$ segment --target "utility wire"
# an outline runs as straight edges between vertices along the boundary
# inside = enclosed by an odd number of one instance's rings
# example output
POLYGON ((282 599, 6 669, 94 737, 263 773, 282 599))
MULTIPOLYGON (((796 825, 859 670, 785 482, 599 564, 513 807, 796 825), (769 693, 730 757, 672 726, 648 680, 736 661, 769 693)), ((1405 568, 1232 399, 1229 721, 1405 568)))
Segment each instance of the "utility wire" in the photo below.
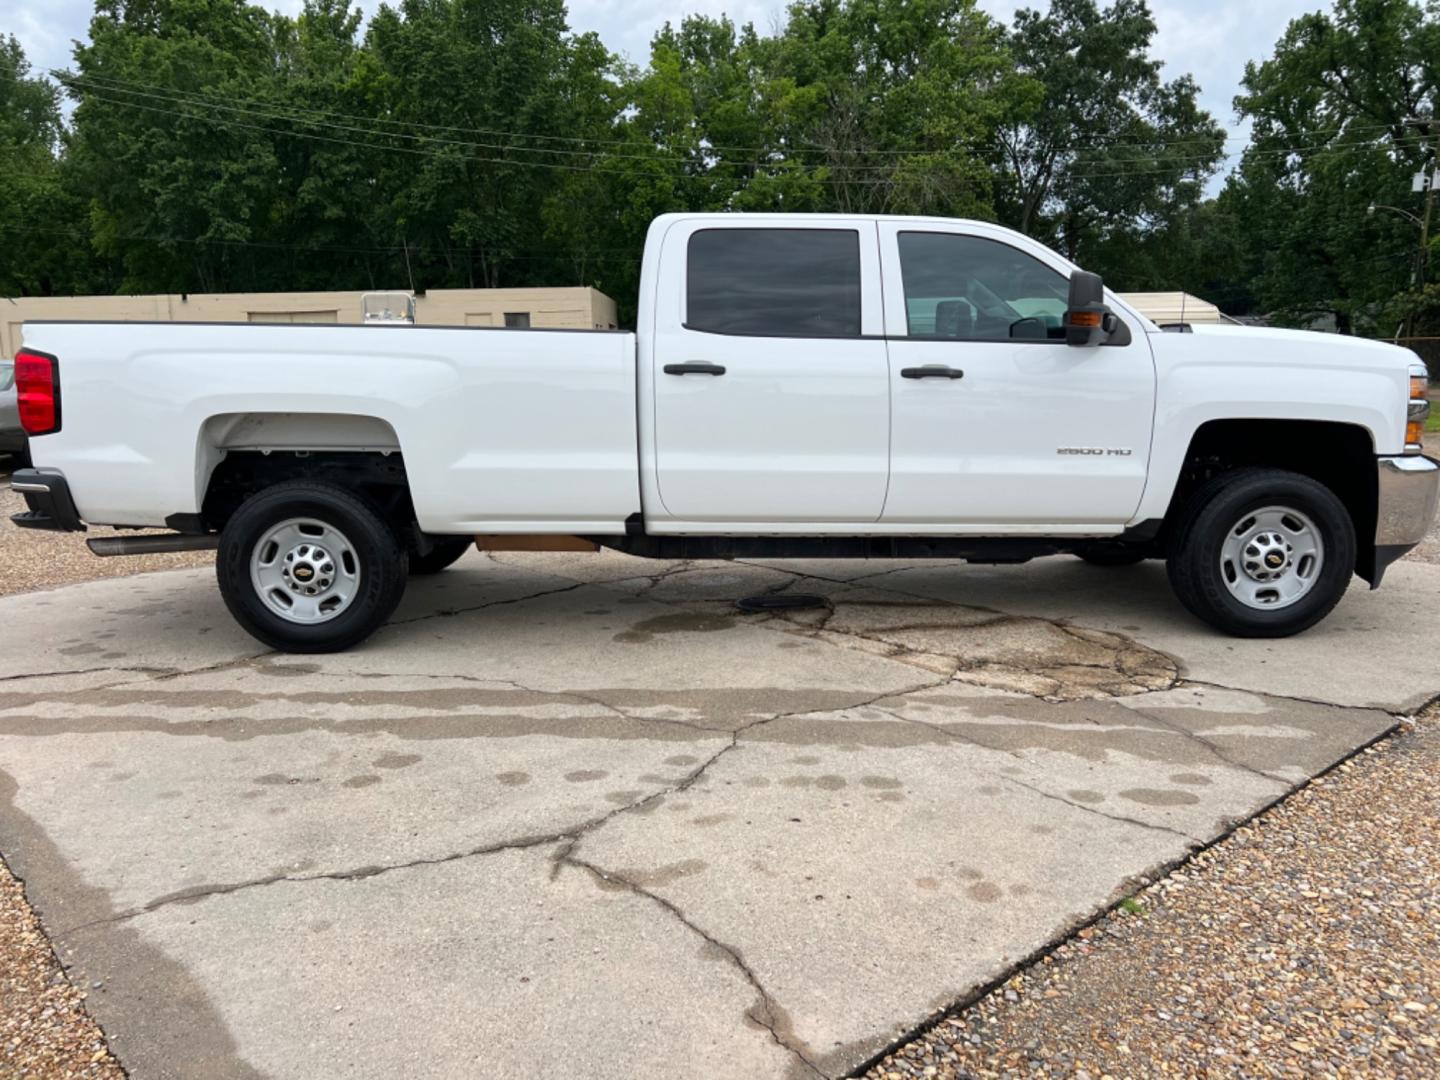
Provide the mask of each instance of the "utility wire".
MULTIPOLYGON (((403 137, 422 142, 434 142, 464 150, 494 150, 496 145, 377 131, 353 125, 338 125, 313 119, 280 116, 253 108, 186 101, 146 92, 145 97, 167 101, 166 108, 112 95, 136 93, 128 90, 103 92, 82 87, 86 94, 108 103, 171 116, 178 114, 203 122, 352 147, 399 152, 439 159, 447 156, 425 146, 404 146, 283 129, 235 118, 208 116, 193 109, 226 109, 245 117, 307 125, 321 129, 382 138, 403 137)), ((893 184, 902 178, 887 166, 850 166, 833 162, 814 166, 784 158, 765 161, 733 162, 722 158, 679 160, 643 155, 608 155, 612 160, 618 157, 630 158, 647 167, 680 168, 682 178, 704 179, 725 167, 752 168, 769 178, 823 173, 811 181, 828 185, 893 184), (850 173, 884 172, 883 179, 848 179, 850 173)), ((1071 172, 1063 175, 1071 181, 1194 173, 1211 171, 1211 166, 1182 159, 1145 169, 1116 169, 1093 172, 1071 172)), ((630 175, 629 171, 589 163, 528 160, 491 154, 466 154, 465 159, 478 163, 630 175)), ((1301 146, 1269 148, 1251 156, 1286 156, 1309 148, 1363 152, 1382 148, 1372 142, 1358 143, 1332 143, 1324 147, 1301 146)), ((501 146, 497 149, 529 153, 556 153, 561 151, 501 146)), ((578 151, 562 151, 567 154, 606 159, 607 154, 587 155, 578 151)), ((932 151, 930 156, 941 156, 954 151, 932 151)))
MULTIPOLYGON (((624 140, 594 136, 562 136, 521 132, 503 129, 442 125, 340 112, 305 106, 293 106, 268 102, 276 107, 308 112, 320 116, 365 123, 403 126, 415 129, 490 136, 503 136, 534 141, 562 142, 587 146, 612 142, 620 146, 630 145, 624 140)), ((1179 139, 1090 137, 1085 144, 1061 145, 1050 149, 1058 153, 1079 153, 1112 146, 1196 146, 1208 148, 1214 140, 1208 136, 1195 135, 1179 139)), ((137 88, 212 102, 216 101, 215 95, 136 81, 90 74, 79 75, 59 69, 50 69, 50 75, 65 83, 84 80, 117 88, 137 88)), ((1380 132, 1392 130, 1395 125, 1373 122, 1364 124, 1350 123, 1317 130, 1311 134, 1319 137, 1326 133, 1347 135, 1368 130, 1380 132)), ((896 148, 874 149, 856 148, 842 152, 856 155, 929 156, 937 151, 924 148, 896 148)), ((742 146, 707 144, 706 149, 717 152, 768 153, 777 150, 774 146, 742 146)), ((791 144, 789 148, 796 152, 831 153, 829 148, 791 144)), ((1248 144, 1259 141, 1252 136, 1227 136, 1220 142, 1248 144)), ((988 150, 990 142, 980 140, 956 145, 988 150)))

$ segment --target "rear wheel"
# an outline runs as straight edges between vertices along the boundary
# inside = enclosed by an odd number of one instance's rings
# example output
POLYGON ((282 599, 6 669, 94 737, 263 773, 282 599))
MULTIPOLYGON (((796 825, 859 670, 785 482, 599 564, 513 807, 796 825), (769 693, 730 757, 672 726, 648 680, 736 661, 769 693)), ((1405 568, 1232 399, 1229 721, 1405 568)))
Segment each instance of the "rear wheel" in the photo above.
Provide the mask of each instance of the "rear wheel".
POLYGON ((452 536, 442 535, 426 537, 430 543, 430 550, 423 556, 411 550, 409 557, 409 573, 413 576, 423 576, 436 574, 448 568, 474 546, 474 538, 467 536, 452 536))
POLYGON ((363 641, 390 617, 404 592, 407 569, 406 553, 392 530, 371 505, 344 488, 320 483, 300 481, 277 484, 244 501, 222 531, 216 565, 220 590, 229 610, 243 628, 263 643, 286 652, 315 653, 341 651, 363 641))
POLYGON ((1184 606, 1207 623, 1235 636, 1275 638, 1297 634, 1323 619, 1343 597, 1356 563, 1356 541, 1353 523, 1343 503, 1327 488, 1309 477, 1277 469, 1243 468, 1214 478, 1197 492, 1184 514, 1167 567, 1172 587, 1184 606))

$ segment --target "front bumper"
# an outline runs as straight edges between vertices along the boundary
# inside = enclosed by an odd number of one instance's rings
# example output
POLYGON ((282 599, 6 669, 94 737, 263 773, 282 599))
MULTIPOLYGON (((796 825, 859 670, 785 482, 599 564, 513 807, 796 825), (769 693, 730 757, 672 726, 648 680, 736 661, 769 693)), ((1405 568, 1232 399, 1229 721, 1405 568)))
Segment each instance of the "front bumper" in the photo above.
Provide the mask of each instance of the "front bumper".
POLYGON ((1375 541, 1378 546, 1414 546, 1424 539, 1435 518, 1440 496, 1440 462, 1428 457, 1416 456, 1378 458, 1378 509, 1375 541))
POLYGON ((11 488, 25 497, 28 510, 11 516, 11 520, 17 527, 58 531, 86 531, 86 526, 80 519, 64 475, 54 470, 20 469, 11 475, 11 488))
POLYGON ((1377 587, 1386 568, 1422 541, 1434 522, 1440 499, 1440 462, 1426 456, 1413 455, 1401 457, 1382 457, 1378 459, 1378 497, 1375 542, 1374 571, 1371 580, 1372 587, 1377 587))

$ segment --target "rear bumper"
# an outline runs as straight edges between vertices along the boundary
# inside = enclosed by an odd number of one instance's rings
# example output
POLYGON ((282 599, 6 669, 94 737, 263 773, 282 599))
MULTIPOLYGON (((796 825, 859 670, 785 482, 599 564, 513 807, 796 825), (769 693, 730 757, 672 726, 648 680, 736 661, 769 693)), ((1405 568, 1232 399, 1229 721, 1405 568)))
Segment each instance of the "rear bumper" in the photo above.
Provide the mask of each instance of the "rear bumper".
POLYGON ((1434 522, 1440 498, 1440 462, 1424 455, 1378 458, 1378 497, 1372 587, 1377 587, 1386 568, 1422 541, 1434 522))
POLYGON ((79 517, 65 477, 57 471, 45 471, 33 469, 15 470, 11 478, 11 488, 25 497, 28 510, 11 516, 11 520, 17 527, 58 531, 86 531, 86 527, 79 517))

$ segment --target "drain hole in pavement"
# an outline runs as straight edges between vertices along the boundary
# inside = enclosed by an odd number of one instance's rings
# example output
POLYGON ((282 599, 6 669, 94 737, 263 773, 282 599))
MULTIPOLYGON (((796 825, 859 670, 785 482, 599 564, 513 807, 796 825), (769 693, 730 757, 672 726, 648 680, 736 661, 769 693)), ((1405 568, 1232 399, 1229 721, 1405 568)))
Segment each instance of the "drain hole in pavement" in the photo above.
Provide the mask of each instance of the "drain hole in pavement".
POLYGON ((827 606, 825 599, 819 596, 803 594, 774 594, 742 598, 736 602, 736 607, 743 612, 749 613, 814 608, 822 608, 827 606))

